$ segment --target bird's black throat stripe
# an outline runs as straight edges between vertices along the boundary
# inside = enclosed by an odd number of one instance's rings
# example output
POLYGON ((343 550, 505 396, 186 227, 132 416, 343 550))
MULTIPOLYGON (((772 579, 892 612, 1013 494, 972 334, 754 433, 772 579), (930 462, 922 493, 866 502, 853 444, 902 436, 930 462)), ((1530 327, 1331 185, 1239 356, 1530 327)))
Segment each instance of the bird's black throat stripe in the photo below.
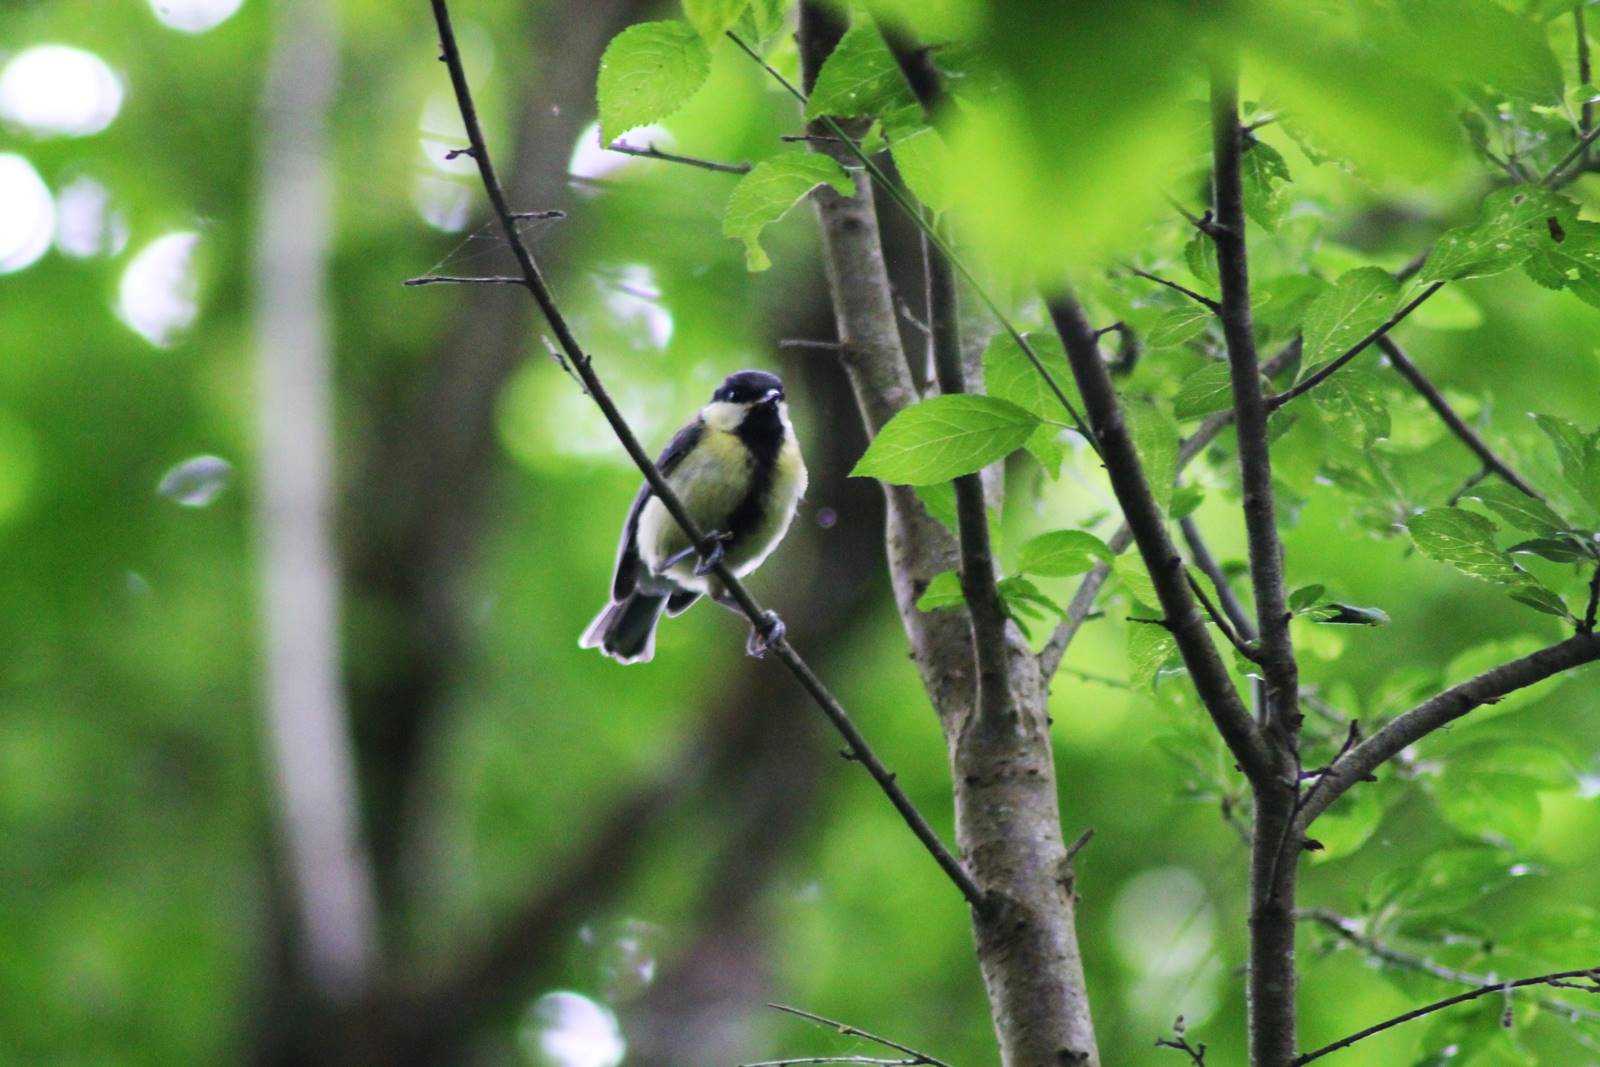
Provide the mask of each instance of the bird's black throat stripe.
POLYGON ((777 459, 784 443, 785 430, 776 404, 759 404, 752 409, 735 432, 749 451, 752 468, 749 490, 729 517, 727 533, 731 535, 730 548, 740 543, 760 526, 766 513, 766 500, 771 491, 777 459))

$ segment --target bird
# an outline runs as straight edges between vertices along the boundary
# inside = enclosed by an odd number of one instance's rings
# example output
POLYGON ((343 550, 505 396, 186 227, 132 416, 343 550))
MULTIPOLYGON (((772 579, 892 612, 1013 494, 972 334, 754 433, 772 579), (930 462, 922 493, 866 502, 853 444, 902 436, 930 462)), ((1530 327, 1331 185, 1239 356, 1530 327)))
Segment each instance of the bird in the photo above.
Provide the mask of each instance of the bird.
MULTIPOLYGON (((672 437, 655 464, 714 547, 704 559, 647 482, 640 488, 623 524, 608 602, 578 642, 624 664, 650 661, 654 657, 656 627, 662 615, 678 616, 704 595, 736 611, 742 611, 713 570, 719 562, 739 578, 751 573, 772 553, 789 529, 809 479, 789 416, 784 386, 778 376, 762 370, 742 370, 728 375, 693 419, 672 437)), ((783 623, 769 611, 764 626, 752 629, 746 652, 758 657, 783 636, 783 623)))

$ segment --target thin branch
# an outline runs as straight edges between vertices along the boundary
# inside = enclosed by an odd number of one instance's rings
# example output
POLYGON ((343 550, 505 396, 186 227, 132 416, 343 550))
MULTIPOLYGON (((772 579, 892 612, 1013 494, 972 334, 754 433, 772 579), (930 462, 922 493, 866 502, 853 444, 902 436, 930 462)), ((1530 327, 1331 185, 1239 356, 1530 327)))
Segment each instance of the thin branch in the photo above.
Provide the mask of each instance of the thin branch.
POLYGON ((1493 994, 1504 994, 1512 990, 1534 986, 1552 986, 1564 988, 1582 988, 1585 992, 1600 993, 1600 967, 1565 971, 1504 982, 1489 983, 1401 1014, 1352 1034, 1311 1052, 1303 1054, 1290 1061, 1290 1067, 1299 1067, 1395 1027, 1453 1006, 1493 994), (1595 983, 1594 987, 1571 986, 1564 983, 1572 979, 1588 979, 1595 983))
POLYGON ((653 143, 641 148, 629 144, 620 139, 602 147, 607 151, 632 156, 682 164, 711 171, 735 174, 747 174, 753 169, 752 164, 745 162, 731 164, 666 152, 657 148, 653 143))
POLYGON ((1175 1019, 1172 1029, 1172 1037, 1157 1038, 1154 1045, 1159 1048, 1170 1048, 1185 1053, 1189 1058, 1193 1067, 1205 1067, 1205 1058, 1207 1047, 1204 1043, 1193 1044, 1188 1040, 1184 1018, 1181 1014, 1175 1019))
POLYGON ((1600 563, 1597 563, 1589 585, 1589 596, 1584 616, 1580 628, 1580 633, 1591 634, 1595 632, 1597 624, 1600 620, 1600 563))
MULTIPOLYGON (((1087 423, 1021 332, 988 290, 943 239, 927 216, 898 184, 891 180, 854 138, 850 137, 831 116, 823 115, 820 122, 846 147, 873 179, 905 213, 908 219, 949 259, 950 263, 1021 350, 1054 396, 1066 411, 1078 431, 1097 452, 1099 447, 1087 423)), ((734 32, 728 31, 727 36, 803 106, 807 101, 807 96, 734 32)))
POLYGON ((756 1061, 740 1065, 740 1067, 790 1067, 794 1065, 817 1064, 847 1064, 870 1065, 874 1067, 915 1067, 929 1062, 923 1059, 914 1058, 896 1059, 846 1055, 848 1056, 818 1056, 756 1061))
POLYGON ((908 1046, 861 1029, 799 1008, 770 1002, 768 1007, 806 1020, 835 1031, 842 1035, 858 1037, 905 1054, 913 1058, 913 1062, 938 1067, 952 1067, 949 1063, 908 1046))
MULTIPOLYGON (((981 473, 972 473, 953 479, 957 513, 960 585, 970 618, 977 673, 977 706, 979 718, 995 726, 1014 717, 1016 710, 1010 686, 1006 628, 1008 620, 998 592, 998 580, 989 531, 988 513, 981 473)), ((923 240, 929 322, 928 346, 940 391, 947 396, 966 392, 956 283, 949 259, 932 240, 923 240)))
POLYGON ((406 279, 402 284, 409 287, 443 284, 482 285, 526 285, 525 279, 517 276, 467 276, 427 275, 406 279))
MULTIPOLYGON (((454 34, 446 0, 431 0, 445 61, 485 191, 520 268, 525 286, 531 293, 572 366, 621 443, 667 511, 709 563, 715 544, 699 527, 638 440, 606 390, 561 313, 531 253, 519 234, 486 146, 454 34)), ((781 634, 770 641, 768 647, 791 672, 845 740, 855 760, 867 770, 922 844, 974 908, 986 907, 984 894, 957 858, 947 848, 871 749, 841 704, 781 634)), ((765 633, 773 631, 776 617, 765 610, 722 562, 715 562, 710 568, 753 626, 765 633)))
POLYGON ((1259 632, 1259 658, 1270 686, 1267 719, 1285 750, 1293 749, 1298 688, 1298 672, 1290 635, 1281 543, 1275 513, 1267 420, 1268 410, 1262 388, 1251 310, 1241 170, 1242 134, 1238 120, 1237 70, 1232 61, 1216 63, 1211 76, 1211 117, 1213 141, 1215 211, 1219 227, 1216 240, 1222 300, 1219 311, 1229 358, 1251 575, 1259 632))
POLYGON ((1197 526, 1192 517, 1184 517, 1179 525, 1195 565, 1210 579, 1217 592, 1219 602, 1224 613, 1242 640, 1253 643, 1257 636, 1252 622, 1233 589, 1226 574, 1210 552, 1197 526))
POLYGON ((1477 707, 1494 702, 1510 694, 1565 671, 1600 659, 1600 634, 1581 634, 1495 667, 1438 694, 1396 717, 1374 734, 1334 762, 1322 778, 1323 788, 1303 806, 1297 822, 1302 830, 1352 786, 1372 774, 1382 764, 1428 734, 1468 714, 1477 707))
POLYGON ((1569 152, 1549 170, 1539 184, 1548 188, 1557 186, 1564 170, 1570 165, 1588 152, 1591 146, 1600 134, 1600 126, 1584 133, 1569 152))
POLYGON ((1080 306, 1071 295, 1061 291, 1046 302, 1062 341, 1087 411, 1102 444, 1102 458, 1124 516, 1154 584, 1161 607, 1197 691, 1224 740, 1252 782, 1274 779, 1274 760, 1241 699, 1210 636, 1185 578, 1186 571, 1167 531, 1164 516, 1151 493, 1139 456, 1125 425, 1119 403, 1093 334, 1080 306))
MULTIPOLYGON (((1316 923, 1332 931, 1343 940, 1379 962, 1431 976, 1440 980, 1468 986, 1496 985, 1495 976, 1459 970, 1442 965, 1424 957, 1401 951, 1361 932, 1359 922, 1322 908, 1300 910, 1296 915, 1300 921, 1316 923)), ((1535 996, 1532 1000, 1542 1008, 1565 1016, 1570 1021, 1600 1021, 1600 1011, 1585 1009, 1557 997, 1535 996)))
POLYGON ((1129 271, 1132 275, 1155 283, 1176 291, 1202 305, 1215 314, 1220 314, 1223 306, 1215 300, 1180 284, 1141 269, 1129 267, 1129 271))
POLYGON ((1375 343, 1445 285, 1445 281, 1436 281, 1429 284, 1414 298, 1398 310, 1386 321, 1363 337, 1339 356, 1326 364, 1290 389, 1272 398, 1268 404, 1269 411, 1280 408, 1314 388, 1375 343))
POLYGON ((1376 342, 1398 374, 1407 380, 1446 425, 1482 462, 1486 469, 1498 475, 1508 483, 1530 497, 1542 501, 1543 495, 1523 478, 1484 442, 1481 436, 1467 424, 1448 402, 1442 393, 1391 337, 1384 336, 1376 342))
MULTIPOLYGON (((1578 66, 1578 80, 1580 85, 1589 85, 1592 79, 1591 56, 1584 15, 1584 3, 1579 3, 1574 6, 1573 12, 1578 66)), ((1581 105, 1580 120, 1580 132, 1586 134, 1594 128, 1593 101, 1586 98, 1581 105)), ((1587 146, 1583 153, 1583 164, 1586 169, 1590 163, 1591 151, 1587 146)))
POLYGON ((1206 592, 1202 583, 1190 572, 1186 569, 1185 576, 1192 591, 1206 614, 1234 649, 1245 659, 1254 662, 1259 659, 1259 652, 1244 641, 1236 631, 1226 616, 1215 606, 1206 592))

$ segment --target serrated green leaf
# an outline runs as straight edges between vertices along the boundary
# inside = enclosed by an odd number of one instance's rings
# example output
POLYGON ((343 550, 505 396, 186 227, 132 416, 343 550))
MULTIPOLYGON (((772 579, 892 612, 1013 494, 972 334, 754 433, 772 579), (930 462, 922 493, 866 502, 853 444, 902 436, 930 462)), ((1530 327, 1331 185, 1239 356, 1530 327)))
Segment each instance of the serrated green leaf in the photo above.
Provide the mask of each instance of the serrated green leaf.
POLYGON ((1174 416, 1180 420, 1201 417, 1231 408, 1233 402, 1230 367, 1226 363, 1212 362, 1203 366, 1184 379, 1174 400, 1174 416))
POLYGON ((1213 317, 1212 312, 1200 305, 1186 306, 1165 312, 1151 325, 1144 338, 1146 345, 1151 348, 1175 347, 1183 344, 1204 332, 1213 317))
MULTIPOLYGON (((1041 419, 1061 422, 1068 415, 1048 384, 1017 343, 1008 333, 1001 332, 991 339, 983 355, 985 392, 990 396, 1009 401, 1041 419)), ((1023 336, 1043 365, 1052 370, 1054 378, 1077 409, 1082 410, 1081 402, 1068 370, 1065 354, 1058 337, 1048 333, 1030 333, 1023 336)))
POLYGON ((1561 238, 1537 242, 1523 264, 1524 271, 1537 284, 1550 289, 1568 289, 1581 300, 1594 307, 1600 307, 1600 223, 1579 220, 1566 223, 1561 228, 1561 238))
POLYGON ((1289 274, 1270 278, 1258 284, 1252 283, 1252 292, 1258 297, 1270 297, 1263 303, 1259 303, 1252 309, 1257 327, 1276 336, 1289 337, 1299 332, 1310 306, 1330 288, 1329 284, 1316 276, 1305 274, 1289 274))
POLYGON ((1153 583, 1142 561, 1136 553, 1127 553, 1116 558, 1113 562, 1113 572, 1130 595, 1137 601, 1150 608, 1159 610, 1159 600, 1153 583))
POLYGON ((1570 528, 1569 524, 1544 502, 1528 495, 1508 484, 1485 481, 1475 486, 1464 495, 1481 502, 1501 518, 1521 530, 1541 534, 1555 534, 1570 528))
POLYGON ((1199 280, 1214 286, 1219 284, 1220 278, 1215 241, 1208 235, 1197 230, 1185 245, 1184 251, 1185 261, 1191 273, 1199 280))
POLYGON ((1010 402, 989 396, 959 394, 929 398, 898 413, 875 437, 850 476, 873 477, 889 483, 916 485, 945 481, 980 470, 1021 447, 1040 423, 1034 415, 1010 402))
POLYGON ((1478 514, 1454 507, 1441 507, 1427 510, 1411 519, 1407 527, 1419 549, 1431 558, 1451 565, 1471 576, 1496 583, 1519 584, 1527 577, 1496 545, 1494 538, 1497 528, 1493 522, 1478 514))
POLYGON ((1169 519, 1177 521, 1192 515, 1205 500, 1205 490, 1199 485, 1191 483, 1179 485, 1174 492, 1168 511, 1169 519))
POLYGON ((833 158, 818 153, 795 152, 782 154, 759 164, 734 187, 723 216, 722 233, 745 242, 748 270, 765 271, 772 263, 759 243, 759 236, 766 226, 778 220, 815 188, 826 184, 843 196, 851 196, 854 190, 853 180, 833 158))
POLYGON ((1344 273, 1331 288, 1315 299, 1307 309, 1303 326, 1303 364, 1308 367, 1314 367, 1341 354, 1385 322, 1395 310, 1400 293, 1400 284, 1385 270, 1375 267, 1363 267, 1344 273))
POLYGON ((1572 618, 1565 602, 1559 595, 1541 584, 1531 581, 1513 587, 1509 592, 1510 597, 1516 601, 1543 613, 1562 618, 1572 618))
POLYGON ((1582 543, 1568 539, 1552 537, 1530 539, 1510 546, 1506 552, 1513 554, 1531 554, 1550 561, 1561 563, 1583 562, 1594 558, 1582 543))
POLYGON ((1131 623, 1128 628, 1127 651, 1129 662, 1129 685, 1136 689, 1147 689, 1152 687, 1159 672, 1176 655, 1177 645, 1171 634, 1162 625, 1151 623, 1131 623))
POLYGON ((965 601, 960 584, 959 572, 953 570, 938 573, 930 582, 916 603, 917 610, 924 612, 929 612, 964 606, 965 601))
POLYGON ((895 138, 890 147, 895 166, 906 186, 919 202, 936 212, 944 212, 951 204, 947 176, 953 163, 948 147, 939 131, 931 127, 922 127, 895 138))
POLYGON ((1249 217, 1268 232, 1275 232, 1285 206, 1285 198, 1279 184, 1290 181, 1288 166, 1281 154, 1269 144, 1259 140, 1252 140, 1241 154, 1240 167, 1244 207, 1249 217))
POLYGON ((1480 209, 1479 222, 1447 231, 1431 249, 1418 278, 1421 282, 1444 281, 1495 275, 1519 266, 1535 251, 1554 244, 1553 232, 1563 231, 1577 222, 1577 206, 1570 199, 1537 187, 1518 186, 1489 193, 1480 209))
POLYGON ((1066 612, 1057 602, 1042 591, 1032 582, 1021 575, 1012 575, 1001 579, 997 585, 997 589, 1009 611, 1020 611, 1033 617, 1043 617, 1039 613, 1039 608, 1065 618, 1066 612))
POLYGON ((828 114, 839 118, 869 115, 881 117, 919 107, 899 66, 876 27, 870 22, 859 22, 847 31, 821 67, 805 108, 806 119, 816 119, 828 114))
POLYGON ((1128 403, 1123 412, 1129 434, 1141 459, 1146 479, 1158 505, 1165 511, 1170 505, 1175 487, 1180 434, 1174 421, 1155 405, 1147 403, 1128 403))
POLYGON ((1065 458, 1065 446, 1060 442, 1061 427, 1048 423, 1041 423, 1024 443, 1024 447, 1039 463, 1051 480, 1059 479, 1061 466, 1065 458))
POLYGON ((1388 437, 1391 427, 1388 405, 1374 376, 1362 371, 1347 368, 1327 379, 1312 394, 1312 398, 1332 428, 1348 443, 1357 448, 1366 448, 1376 441, 1388 437))
POLYGON ((1021 572, 1049 577, 1065 577, 1088 572, 1098 562, 1110 563, 1115 556, 1105 543, 1090 533, 1079 530, 1060 530, 1040 535, 1025 543, 1020 550, 1017 567, 1021 572))
POLYGON ((1592 507, 1600 509, 1600 437, 1583 431, 1569 421, 1555 416, 1535 414, 1536 423, 1552 442, 1556 449, 1564 481, 1575 494, 1592 507))
POLYGON ((631 129, 663 119, 678 110, 703 86, 710 74, 710 52, 701 36, 689 24, 675 20, 634 24, 613 37, 601 59, 597 81, 597 100, 602 142, 609 143, 631 129))
POLYGON ((708 44, 713 44, 734 25, 749 4, 749 0, 681 0, 686 19, 708 44))
POLYGON ((788 0, 747 0, 746 9, 740 18, 741 35, 747 42, 756 46, 763 53, 771 40, 785 26, 788 4, 788 0))

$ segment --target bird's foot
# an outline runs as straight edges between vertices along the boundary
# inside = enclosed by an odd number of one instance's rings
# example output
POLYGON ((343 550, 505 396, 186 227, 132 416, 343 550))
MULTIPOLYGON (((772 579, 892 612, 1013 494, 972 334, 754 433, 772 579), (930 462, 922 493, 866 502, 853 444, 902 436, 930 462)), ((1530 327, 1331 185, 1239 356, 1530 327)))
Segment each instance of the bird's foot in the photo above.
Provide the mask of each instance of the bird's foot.
POLYGON ((726 552, 726 543, 732 535, 718 531, 712 531, 707 533, 707 539, 712 542, 712 547, 709 552, 704 554, 696 565, 693 572, 696 577, 703 577, 711 572, 724 559, 726 552))
POLYGON ((764 625, 752 628, 747 644, 747 654, 756 658, 763 658, 772 645, 784 639, 786 632, 786 626, 776 613, 769 610, 764 613, 764 625))

